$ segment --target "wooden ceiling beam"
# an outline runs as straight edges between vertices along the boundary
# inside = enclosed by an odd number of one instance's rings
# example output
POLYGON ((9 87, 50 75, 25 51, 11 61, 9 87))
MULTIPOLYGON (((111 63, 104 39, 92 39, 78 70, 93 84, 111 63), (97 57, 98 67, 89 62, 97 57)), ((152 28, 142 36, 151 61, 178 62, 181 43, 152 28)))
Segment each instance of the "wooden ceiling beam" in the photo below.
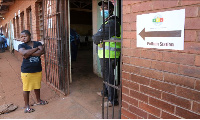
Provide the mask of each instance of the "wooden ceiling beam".
POLYGON ((88 9, 75 8, 70 8, 70 10, 78 11, 91 12, 93 11, 88 9))
POLYGON ((8 12, 8 8, 7 10, 0 10, 0 14, 3 14, 8 12))
POLYGON ((1 2, 0 5, 13 5, 14 3, 14 1, 10 2, 1 2))

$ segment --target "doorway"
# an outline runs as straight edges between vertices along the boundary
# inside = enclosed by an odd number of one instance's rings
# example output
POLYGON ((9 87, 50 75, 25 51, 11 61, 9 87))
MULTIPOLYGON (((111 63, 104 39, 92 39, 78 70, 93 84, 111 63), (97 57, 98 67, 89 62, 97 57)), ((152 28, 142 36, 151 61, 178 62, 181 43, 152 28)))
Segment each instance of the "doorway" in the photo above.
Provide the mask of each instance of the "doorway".
MULTIPOLYGON (((74 1, 70 1, 70 29, 71 57, 71 69, 72 79, 70 83, 70 88, 72 92, 77 89, 81 89, 81 87, 85 86, 86 87, 83 87, 87 89, 92 81, 91 75, 96 77, 93 72, 93 54, 92 27, 92 0, 72 0, 74 1), (79 82, 82 86, 77 85, 78 84, 79 82), (80 88, 74 87, 76 85, 80 88)), ((94 86, 96 86, 95 83, 94 86)), ((95 82, 94 80, 93 83, 95 82)))
MULTIPOLYGON (((101 113, 102 112, 101 107, 101 103, 102 99, 95 93, 102 89, 102 78, 99 77, 93 73, 93 54, 92 27, 92 0, 72 0, 74 1, 70 1, 70 29, 74 29, 70 31, 73 32, 75 31, 78 34, 79 38, 77 50, 77 56, 75 60, 72 55, 73 53, 71 55, 71 69, 72 79, 70 83, 70 94, 69 94, 73 99, 74 100, 89 111, 95 116, 98 118, 102 118, 101 113)), ((74 41, 74 38, 70 40, 74 41)), ((71 47, 74 47, 72 44, 71 47)), ((70 37, 74 37, 72 36, 70 35, 70 37)))
POLYGON ((85 1, 83 0, 72 0, 74 1, 70 1, 70 30, 71 56, 71 63, 72 79, 71 84, 73 81, 73 80, 79 73, 88 72, 92 73, 92 66, 90 66, 92 63, 92 43, 93 45, 92 38, 92 0, 85 1))

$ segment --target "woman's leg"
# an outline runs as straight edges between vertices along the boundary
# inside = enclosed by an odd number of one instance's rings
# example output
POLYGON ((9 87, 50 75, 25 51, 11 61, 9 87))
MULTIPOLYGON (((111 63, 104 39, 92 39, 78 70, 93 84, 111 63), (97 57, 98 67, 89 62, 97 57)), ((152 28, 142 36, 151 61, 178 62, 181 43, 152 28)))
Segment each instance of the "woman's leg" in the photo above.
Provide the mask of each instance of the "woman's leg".
POLYGON ((34 89, 34 90, 38 104, 41 100, 40 97, 40 89, 34 89))
POLYGON ((30 107, 29 104, 29 97, 30 91, 24 91, 23 93, 25 105, 25 108, 29 108, 30 107))
POLYGON ((24 113, 30 113, 36 111, 34 109, 30 108, 29 103, 29 97, 30 91, 24 91, 23 93, 25 104, 25 108, 24 113))
POLYGON ((41 100, 40 97, 40 89, 34 89, 34 90, 36 97, 37 101, 37 105, 44 105, 49 103, 46 101, 41 100))

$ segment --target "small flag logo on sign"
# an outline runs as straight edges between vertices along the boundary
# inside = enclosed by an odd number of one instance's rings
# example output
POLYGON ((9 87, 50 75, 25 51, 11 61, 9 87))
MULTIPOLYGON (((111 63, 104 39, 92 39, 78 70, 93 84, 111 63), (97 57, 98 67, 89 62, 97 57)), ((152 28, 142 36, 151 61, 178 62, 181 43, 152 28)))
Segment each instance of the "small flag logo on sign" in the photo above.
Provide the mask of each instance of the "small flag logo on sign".
POLYGON ((158 15, 155 16, 152 21, 154 25, 159 26, 162 24, 164 20, 162 16, 158 14, 158 15))
POLYGON ((163 22, 163 18, 156 18, 152 20, 154 21, 152 22, 163 22))

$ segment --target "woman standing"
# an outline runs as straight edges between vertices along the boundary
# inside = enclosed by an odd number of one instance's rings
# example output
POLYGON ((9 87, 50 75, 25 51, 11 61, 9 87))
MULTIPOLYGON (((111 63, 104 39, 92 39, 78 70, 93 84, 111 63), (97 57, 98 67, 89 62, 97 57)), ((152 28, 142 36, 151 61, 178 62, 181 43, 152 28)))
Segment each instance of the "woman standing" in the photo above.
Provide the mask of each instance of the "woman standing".
POLYGON ((39 105, 44 105, 49 103, 40 99, 40 92, 42 75, 42 71, 41 60, 40 56, 43 54, 44 54, 44 49, 41 43, 36 41, 31 41, 31 33, 27 30, 25 30, 21 32, 20 37, 21 42, 24 42, 18 46, 19 53, 22 55, 23 59, 23 61, 21 67, 21 77, 23 84, 23 93, 25 104, 25 108, 27 108, 23 111, 26 113, 30 113, 35 111, 34 109, 30 108, 29 101, 29 95, 31 90, 34 90, 36 97, 38 106, 39 105))

